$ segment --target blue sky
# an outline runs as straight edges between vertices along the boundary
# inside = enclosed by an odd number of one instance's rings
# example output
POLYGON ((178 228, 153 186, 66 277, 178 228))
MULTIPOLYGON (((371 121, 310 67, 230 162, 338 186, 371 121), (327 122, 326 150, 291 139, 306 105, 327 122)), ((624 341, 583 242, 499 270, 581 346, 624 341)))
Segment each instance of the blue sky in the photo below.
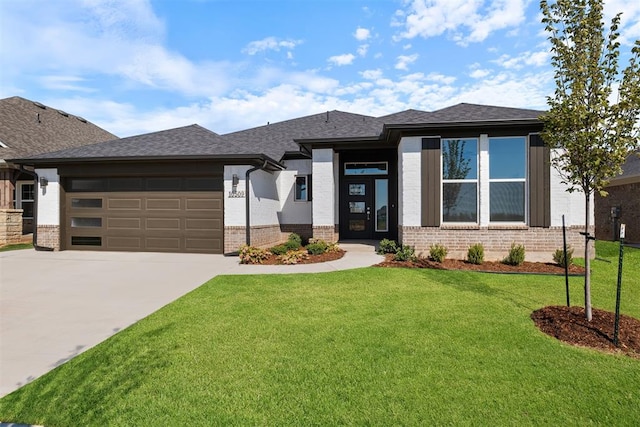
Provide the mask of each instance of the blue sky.
MULTIPOLYGON (((377 116, 412 108, 432 110, 463 102, 545 109, 547 95, 553 94, 553 74, 537 1, 517 0, 368 0, 254 1, 246 0, 4 0, 0 2, 0 98, 19 95, 82 116, 121 137, 198 123, 220 134, 334 109, 377 116)), ((607 0, 604 13, 624 12, 621 30, 624 53, 633 40, 640 38, 640 0, 607 0)))

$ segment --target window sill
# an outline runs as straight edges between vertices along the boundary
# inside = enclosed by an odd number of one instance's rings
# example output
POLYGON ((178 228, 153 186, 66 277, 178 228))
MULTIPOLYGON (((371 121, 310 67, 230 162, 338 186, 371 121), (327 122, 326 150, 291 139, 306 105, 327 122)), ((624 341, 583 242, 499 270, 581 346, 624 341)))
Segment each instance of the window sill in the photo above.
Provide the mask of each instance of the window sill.
POLYGON ((488 227, 489 230, 526 230, 530 228, 528 225, 524 224, 490 224, 488 227))
POLYGON ((441 229, 446 230, 479 230, 480 228, 481 227, 477 224, 441 224, 441 229))

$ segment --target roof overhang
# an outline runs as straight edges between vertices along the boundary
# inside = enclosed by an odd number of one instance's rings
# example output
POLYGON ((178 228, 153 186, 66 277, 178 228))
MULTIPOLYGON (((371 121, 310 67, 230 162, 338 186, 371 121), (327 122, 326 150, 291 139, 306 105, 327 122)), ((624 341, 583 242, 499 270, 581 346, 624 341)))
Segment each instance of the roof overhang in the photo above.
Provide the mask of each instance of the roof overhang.
POLYGON ((203 161, 219 161, 226 164, 241 164, 261 167, 268 171, 275 171, 284 170, 285 166, 281 163, 265 155, 259 154, 242 154, 238 155, 196 155, 164 156, 116 157, 99 157, 67 158, 35 158, 11 159, 10 162, 37 167, 55 167, 59 165, 97 163, 139 163, 160 162, 203 161))
POLYGON ((385 124, 383 128, 383 138, 396 144, 402 136, 435 135, 444 132, 458 131, 463 132, 468 131, 472 131, 477 134, 477 130, 484 131, 499 130, 502 132, 516 130, 526 129, 530 132, 542 131, 543 123, 537 119, 517 119, 513 120, 496 120, 474 121, 441 122, 433 123, 401 124, 385 124))
POLYGON ((370 149, 381 148, 389 148, 390 142, 378 136, 371 136, 369 137, 321 138, 315 139, 295 139, 294 141, 299 144, 303 152, 310 154, 312 149, 329 148, 336 150, 370 149))

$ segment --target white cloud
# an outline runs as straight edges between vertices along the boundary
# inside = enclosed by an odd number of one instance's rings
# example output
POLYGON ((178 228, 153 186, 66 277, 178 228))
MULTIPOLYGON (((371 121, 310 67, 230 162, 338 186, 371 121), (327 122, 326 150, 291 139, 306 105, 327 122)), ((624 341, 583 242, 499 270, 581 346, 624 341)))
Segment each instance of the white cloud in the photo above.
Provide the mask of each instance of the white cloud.
POLYGON ((365 28, 358 27, 354 33, 354 37, 359 41, 364 41, 370 38, 370 30, 365 28))
POLYGON ((498 59, 490 61, 497 64, 506 69, 520 70, 526 66, 538 67, 542 67, 550 63, 550 54, 547 50, 535 52, 527 51, 519 53, 517 56, 513 56, 506 54, 501 55, 498 59))
POLYGON ((352 64, 355 58, 356 57, 352 54, 344 54, 340 55, 329 57, 327 61, 337 66, 341 66, 348 65, 352 64))
POLYGON ((367 70, 360 72, 360 75, 365 79, 369 80, 373 80, 378 79, 383 75, 382 70, 378 69, 374 69, 376 70, 367 70))
POLYGON ((524 21, 527 0, 495 0, 488 5, 482 0, 410 0, 407 12, 400 10, 396 12, 394 25, 403 27, 403 31, 395 36, 395 40, 410 39, 417 37, 428 38, 448 33, 458 44, 465 45, 472 42, 480 42, 484 40, 494 31, 516 27, 524 21))
POLYGON ((275 37, 268 37, 261 40, 253 41, 247 44, 247 46, 241 51, 250 55, 254 55, 260 52, 271 50, 278 51, 283 48, 290 50, 294 48, 298 45, 302 43, 300 40, 290 40, 292 39, 282 40, 278 39, 275 37))
POLYGON ((366 56, 369 46, 368 44, 362 44, 364 45, 360 45, 357 50, 358 55, 362 57, 366 56))
POLYGON ((417 60, 419 56, 418 54, 414 54, 410 55, 401 55, 397 57, 397 61, 395 65, 395 68, 399 70, 408 70, 408 66, 417 60))
POLYGON ((63 90, 67 91, 90 92, 96 92, 97 89, 89 87, 83 84, 87 80, 81 77, 73 76, 48 75, 38 78, 42 86, 49 90, 63 90))
POLYGON ((475 69, 469 73, 469 76, 475 79, 480 79, 484 78, 490 74, 490 71, 486 69, 475 69))

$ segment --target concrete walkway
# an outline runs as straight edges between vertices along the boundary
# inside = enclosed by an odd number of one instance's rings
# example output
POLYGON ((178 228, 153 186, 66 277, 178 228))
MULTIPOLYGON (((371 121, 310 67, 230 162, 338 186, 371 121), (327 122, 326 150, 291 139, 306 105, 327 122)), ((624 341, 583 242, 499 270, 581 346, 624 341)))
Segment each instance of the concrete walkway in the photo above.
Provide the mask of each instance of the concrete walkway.
POLYGON ((285 266, 239 265, 238 258, 218 255, 71 251, 55 252, 38 252, 34 250, 23 250, 0 252, 0 398, 60 365, 194 289, 213 277, 225 274, 256 274, 319 273, 370 266, 381 261, 382 257, 376 254, 373 244, 349 243, 339 245, 348 252, 342 259, 325 263, 285 266))

